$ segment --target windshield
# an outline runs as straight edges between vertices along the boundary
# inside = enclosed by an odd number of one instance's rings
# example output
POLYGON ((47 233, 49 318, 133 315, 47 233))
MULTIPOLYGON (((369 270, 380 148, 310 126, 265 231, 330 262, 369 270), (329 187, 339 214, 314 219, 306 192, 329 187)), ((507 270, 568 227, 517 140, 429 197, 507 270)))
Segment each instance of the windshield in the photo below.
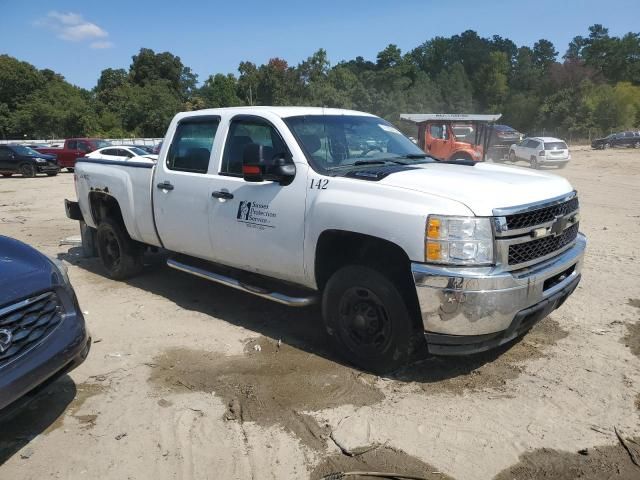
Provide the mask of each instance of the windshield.
POLYGON ((566 149, 568 148, 565 142, 545 142, 544 145, 545 150, 553 150, 566 149))
POLYGON ((391 162, 402 163, 393 159, 423 159, 427 155, 392 125, 379 117, 339 115, 309 115, 285 118, 284 120, 296 137, 301 147, 313 165, 325 170, 362 164, 391 162))
POLYGON ((21 146, 22 145, 18 145, 16 146, 12 146, 13 151, 21 155, 36 156, 40 155, 40 153, 29 147, 21 146))
POLYGON ((113 145, 109 142, 104 140, 95 140, 94 142, 96 146, 96 149, 112 146, 113 145))
POLYGON ((148 155, 148 152, 147 152, 140 148, 136 147, 129 147, 129 150, 133 153, 138 156, 141 156, 148 155))

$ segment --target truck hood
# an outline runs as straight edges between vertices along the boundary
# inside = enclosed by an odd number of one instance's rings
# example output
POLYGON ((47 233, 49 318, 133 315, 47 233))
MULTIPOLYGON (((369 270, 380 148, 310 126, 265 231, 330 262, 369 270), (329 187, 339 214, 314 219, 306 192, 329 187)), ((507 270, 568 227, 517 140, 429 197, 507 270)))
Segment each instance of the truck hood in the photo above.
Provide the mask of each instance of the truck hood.
POLYGON ((395 187, 409 189, 443 197, 463 203, 477 216, 493 216, 493 209, 517 206, 542 201, 569 193, 573 190, 571 184, 563 177, 526 168, 498 165, 486 163, 478 163, 473 166, 441 163, 416 164, 419 168, 397 172, 385 178, 380 182, 395 187))

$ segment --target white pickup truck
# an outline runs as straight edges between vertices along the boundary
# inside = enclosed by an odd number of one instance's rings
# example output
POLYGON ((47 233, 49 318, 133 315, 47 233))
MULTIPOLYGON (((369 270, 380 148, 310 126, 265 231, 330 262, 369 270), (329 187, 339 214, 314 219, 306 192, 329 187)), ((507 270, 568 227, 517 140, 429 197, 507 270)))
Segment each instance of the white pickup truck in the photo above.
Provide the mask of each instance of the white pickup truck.
POLYGON ((483 163, 434 161, 387 121, 363 112, 309 107, 244 107, 179 113, 171 122, 156 164, 82 158, 77 161, 75 175, 78 202, 66 201, 67 216, 80 222, 86 246, 94 245, 110 278, 123 279, 141 271, 144 249, 154 247, 169 251, 168 266, 287 305, 302 307, 321 302, 326 328, 348 361, 371 371, 390 371, 405 362, 415 348, 425 343, 432 354, 465 354, 487 350, 520 336, 564 302, 579 283, 586 238, 578 232, 579 207, 577 194, 564 178, 527 169, 483 163))

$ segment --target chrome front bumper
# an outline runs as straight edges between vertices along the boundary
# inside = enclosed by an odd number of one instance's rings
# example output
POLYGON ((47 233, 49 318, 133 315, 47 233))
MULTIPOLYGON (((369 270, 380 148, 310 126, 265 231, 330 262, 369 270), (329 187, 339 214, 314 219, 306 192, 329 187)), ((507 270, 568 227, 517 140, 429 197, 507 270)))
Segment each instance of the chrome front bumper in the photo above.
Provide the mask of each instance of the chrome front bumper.
POLYGON ((575 288, 580 277, 587 237, 579 233, 573 246, 556 257, 530 267, 510 272, 496 271, 495 267, 443 267, 413 263, 412 272, 417 291, 424 329, 428 339, 437 339, 439 334, 454 343, 455 336, 477 336, 479 341, 511 330, 519 313, 536 306, 545 306, 549 309, 557 308, 575 288), (550 298, 555 303, 550 306, 550 298))

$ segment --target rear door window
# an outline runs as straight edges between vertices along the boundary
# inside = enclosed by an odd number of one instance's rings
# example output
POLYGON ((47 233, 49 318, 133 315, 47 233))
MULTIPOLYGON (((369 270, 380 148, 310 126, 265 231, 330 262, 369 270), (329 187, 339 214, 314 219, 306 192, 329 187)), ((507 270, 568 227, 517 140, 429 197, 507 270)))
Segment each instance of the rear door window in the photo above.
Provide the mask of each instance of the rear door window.
POLYGON ((203 174, 207 173, 214 140, 220 121, 217 117, 213 118, 209 117, 186 119, 178 124, 166 161, 167 168, 171 170, 203 174))
POLYGON ((69 140, 67 143, 67 148, 71 150, 77 150, 78 146, 77 144, 78 142, 74 140, 69 140))

